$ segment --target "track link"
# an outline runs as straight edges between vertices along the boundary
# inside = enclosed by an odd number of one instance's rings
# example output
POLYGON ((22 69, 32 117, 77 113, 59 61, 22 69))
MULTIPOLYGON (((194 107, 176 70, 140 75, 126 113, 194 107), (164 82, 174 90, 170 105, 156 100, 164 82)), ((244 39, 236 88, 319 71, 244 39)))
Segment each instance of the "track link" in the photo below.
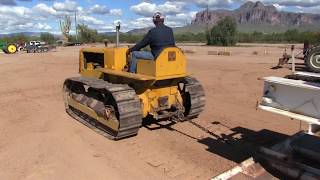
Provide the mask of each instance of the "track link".
POLYGON ((138 131, 142 124, 142 119, 141 104, 139 99, 135 92, 132 88, 127 85, 117 84, 113 84, 100 79, 96 79, 80 77, 76 77, 67 79, 64 84, 64 91, 65 96, 70 96, 71 93, 73 93, 73 89, 84 87, 89 87, 94 89, 102 93, 107 93, 112 96, 114 100, 116 105, 116 109, 117 119, 119 122, 119 126, 118 131, 115 131, 105 125, 101 123, 97 120, 78 110, 66 104, 66 110, 68 114, 78 121, 100 134, 107 138, 114 140, 118 140, 124 138, 137 135, 138 131))
POLYGON ((204 110, 205 104, 205 94, 204 90, 202 86, 198 80, 192 77, 186 77, 183 82, 185 85, 185 90, 184 94, 187 94, 187 99, 184 100, 188 103, 184 105, 186 109, 185 116, 186 120, 191 120, 198 117, 203 110, 204 110))

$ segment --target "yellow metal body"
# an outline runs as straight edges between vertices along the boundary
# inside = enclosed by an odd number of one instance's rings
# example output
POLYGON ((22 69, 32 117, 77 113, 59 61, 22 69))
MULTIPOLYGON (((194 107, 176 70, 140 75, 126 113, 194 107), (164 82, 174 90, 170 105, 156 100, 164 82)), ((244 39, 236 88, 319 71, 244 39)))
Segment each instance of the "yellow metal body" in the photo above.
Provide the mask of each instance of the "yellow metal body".
POLYGON ((103 64, 104 69, 107 69, 117 71, 122 71, 126 64, 126 52, 128 48, 122 47, 124 48, 102 48, 93 47, 89 48, 85 48, 80 51, 79 72, 84 76, 95 77, 100 79, 103 74, 103 72, 97 71, 93 64, 94 63, 87 63, 86 61, 85 54, 83 53, 102 54, 104 59, 103 64))
POLYGON ((182 51, 176 48, 166 48, 158 57, 156 61, 144 60, 142 60, 138 61, 137 66, 137 74, 139 74, 151 76, 155 77, 159 79, 161 78, 165 79, 167 78, 171 78, 174 76, 185 75, 186 71, 186 61, 182 51))
POLYGON ((178 89, 178 82, 187 76, 186 69, 186 59, 182 51, 178 48, 173 47, 164 49, 155 61, 145 60, 138 60, 137 65, 137 73, 130 73, 124 70, 127 64, 126 53, 128 47, 106 48, 95 48, 83 48, 80 52, 79 70, 81 75, 85 77, 89 77, 103 79, 116 84, 127 84, 135 89, 141 101, 143 114, 145 118, 148 115, 156 115, 158 111, 169 109, 172 105, 183 104, 183 101, 180 93, 178 89), (166 104, 161 104, 159 101, 161 98, 166 100, 166 104))
POLYGON ((139 95, 140 100, 141 98, 143 116, 145 117, 149 114, 154 116, 156 115, 158 110, 168 109, 172 105, 178 104, 182 104, 182 99, 179 91, 177 86, 171 86, 169 87, 160 88, 152 89, 148 89, 143 93, 139 95), (161 97, 168 97, 168 105, 164 107, 160 107, 158 100, 161 97))

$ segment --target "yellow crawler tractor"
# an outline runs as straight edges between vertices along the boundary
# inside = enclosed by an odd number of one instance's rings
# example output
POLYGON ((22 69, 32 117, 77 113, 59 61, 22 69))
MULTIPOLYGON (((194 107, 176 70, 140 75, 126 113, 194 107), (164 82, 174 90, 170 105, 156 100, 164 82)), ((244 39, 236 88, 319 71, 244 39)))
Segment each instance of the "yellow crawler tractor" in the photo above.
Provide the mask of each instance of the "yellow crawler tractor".
POLYGON ((80 51, 79 66, 79 71, 82 77, 77 77, 66 79, 64 83, 64 97, 65 107, 68 114, 80 122, 94 130, 100 134, 110 139, 116 140, 136 135, 142 124, 143 119, 147 120, 151 118, 158 120, 170 120, 178 122, 189 120, 198 117, 203 110, 205 105, 205 95, 204 90, 200 83, 194 78, 188 76, 186 72, 186 59, 183 53, 179 48, 171 47, 164 49, 155 61, 145 60, 142 59, 137 61, 137 73, 130 73, 126 71, 128 64, 126 53, 128 49, 127 47, 119 47, 117 42, 117 47, 109 48, 105 47, 101 48, 96 47, 84 48, 80 51))
POLYGON ((204 90, 200 83, 194 78, 188 76, 186 72, 186 60, 184 54, 179 48, 173 47, 164 49, 155 61, 145 60, 142 59, 137 61, 137 74, 125 71, 127 64, 127 59, 126 55, 127 47, 104 48, 90 47, 92 48, 83 48, 80 52, 79 70, 81 77, 68 78, 64 83, 64 100, 67 113, 77 120, 101 134, 111 139, 119 139, 136 135, 141 125, 144 118, 151 117, 157 120, 170 119, 176 121, 181 121, 190 120, 197 117, 203 111, 205 104, 205 97, 204 90))

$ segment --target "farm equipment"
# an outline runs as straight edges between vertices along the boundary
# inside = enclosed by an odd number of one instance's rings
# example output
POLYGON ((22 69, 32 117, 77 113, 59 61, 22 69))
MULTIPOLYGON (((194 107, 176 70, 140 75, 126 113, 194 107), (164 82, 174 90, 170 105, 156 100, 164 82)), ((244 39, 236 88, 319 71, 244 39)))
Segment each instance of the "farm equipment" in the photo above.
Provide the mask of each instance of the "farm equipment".
POLYGON ((303 51, 304 57, 304 59, 307 67, 312 71, 318 73, 320 73, 320 45, 319 45, 309 48, 305 49, 304 53, 303 51))
POLYGON ((17 52, 17 45, 10 43, 0 42, 0 49, 4 51, 5 53, 9 54, 13 54, 17 52))
POLYGON ((74 118, 104 136, 110 139, 116 140, 136 135, 142 124, 143 119, 165 120, 170 120, 178 122, 194 119, 200 115, 204 108, 205 104, 205 94, 202 85, 194 78, 189 76, 186 71, 186 59, 183 53, 179 48, 173 47, 165 48, 155 61, 143 60, 138 60, 137 67, 137 73, 131 73, 127 72, 128 66, 126 54, 127 47, 116 46, 111 48, 106 47, 100 48, 96 47, 84 48, 80 51, 79 70, 81 77, 77 77, 66 79, 64 83, 64 100, 67 113, 74 118))
MULTIPOLYGON (((303 51, 295 55, 293 53, 289 55, 288 53, 287 55, 287 51, 286 48, 282 58, 280 58, 277 67, 282 67, 282 65, 287 64, 292 57, 294 56, 295 59, 299 59, 304 61, 304 63, 306 66, 311 72, 320 73, 320 45, 318 45, 310 47, 309 43, 305 41, 303 51)), ((290 49, 294 50, 294 46, 290 49)))
POLYGON ((47 52, 53 48, 53 47, 48 45, 44 42, 36 41, 30 41, 29 44, 27 44, 24 48, 24 50, 28 53, 40 53, 47 52))

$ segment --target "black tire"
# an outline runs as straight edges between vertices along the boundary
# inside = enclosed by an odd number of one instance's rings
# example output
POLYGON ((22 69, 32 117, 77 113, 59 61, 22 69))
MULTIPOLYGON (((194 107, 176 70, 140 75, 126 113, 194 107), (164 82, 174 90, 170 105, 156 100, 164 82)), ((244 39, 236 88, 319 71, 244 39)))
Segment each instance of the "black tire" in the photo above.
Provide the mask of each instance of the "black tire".
POLYGON ((21 52, 25 49, 21 46, 18 46, 17 50, 18 48, 18 52, 21 52))
POLYGON ((320 47, 316 47, 312 49, 307 55, 305 61, 307 67, 312 71, 318 73, 320 73, 320 47))

